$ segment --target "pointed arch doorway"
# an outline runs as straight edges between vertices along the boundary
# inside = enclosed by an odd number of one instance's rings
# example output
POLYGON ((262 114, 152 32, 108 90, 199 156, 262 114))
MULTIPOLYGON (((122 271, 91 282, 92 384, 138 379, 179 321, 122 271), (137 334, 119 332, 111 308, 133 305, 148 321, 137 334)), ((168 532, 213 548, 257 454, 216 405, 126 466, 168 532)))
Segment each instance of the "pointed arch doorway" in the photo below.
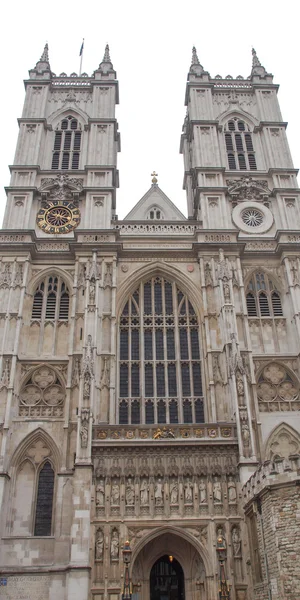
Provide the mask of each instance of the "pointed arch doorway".
POLYGON ((185 600, 184 587, 184 575, 183 570, 179 562, 171 555, 163 555, 153 564, 150 574, 150 600, 185 600))

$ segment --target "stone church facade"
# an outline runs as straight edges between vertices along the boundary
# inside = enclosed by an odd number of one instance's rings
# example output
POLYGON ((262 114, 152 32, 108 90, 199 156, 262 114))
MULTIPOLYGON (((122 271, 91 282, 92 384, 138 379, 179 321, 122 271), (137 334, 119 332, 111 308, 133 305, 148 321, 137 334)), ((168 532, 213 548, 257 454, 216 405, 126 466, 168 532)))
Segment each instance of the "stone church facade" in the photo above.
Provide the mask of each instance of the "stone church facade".
POLYGON ((0 239, 0 307, 1 353, 0 380, 1 503, 0 598, 19 600, 119 600, 124 580, 122 548, 128 539, 132 550, 130 573, 132 592, 137 600, 292 599, 299 598, 300 410, 299 386, 300 294, 299 247, 300 212, 299 191, 277 98, 277 86, 254 52, 250 77, 213 77, 201 66, 194 48, 186 89, 186 112, 181 139, 188 219, 161 190, 154 172, 150 188, 122 222, 116 216, 117 162, 120 140, 115 113, 119 87, 108 49, 93 76, 51 73, 47 46, 25 84, 26 95, 0 239))

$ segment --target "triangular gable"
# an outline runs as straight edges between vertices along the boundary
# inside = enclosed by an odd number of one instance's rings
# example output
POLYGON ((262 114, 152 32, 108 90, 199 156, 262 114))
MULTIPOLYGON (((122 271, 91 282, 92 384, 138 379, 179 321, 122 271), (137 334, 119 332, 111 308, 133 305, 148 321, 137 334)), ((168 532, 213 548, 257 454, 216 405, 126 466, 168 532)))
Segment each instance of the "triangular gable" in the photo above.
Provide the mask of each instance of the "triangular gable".
POLYGON ((124 220, 137 220, 141 221, 149 219, 149 211, 155 207, 161 210, 161 219, 166 221, 179 220, 186 220, 186 218, 175 205, 164 193, 157 184, 153 184, 142 198, 138 202, 129 213, 125 216, 124 220))

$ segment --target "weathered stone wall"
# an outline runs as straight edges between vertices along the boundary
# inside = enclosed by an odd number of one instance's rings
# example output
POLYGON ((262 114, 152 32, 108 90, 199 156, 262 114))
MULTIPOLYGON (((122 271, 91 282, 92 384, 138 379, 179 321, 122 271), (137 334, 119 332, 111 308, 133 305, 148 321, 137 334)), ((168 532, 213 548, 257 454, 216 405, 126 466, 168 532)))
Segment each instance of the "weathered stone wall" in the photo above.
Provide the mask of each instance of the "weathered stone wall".
POLYGON ((300 544, 299 526, 300 512, 300 493, 299 458, 295 457, 292 461, 283 460, 275 463, 268 463, 254 474, 243 488, 244 497, 247 502, 245 507, 247 516, 256 515, 256 521, 261 578, 255 575, 254 552, 255 543, 254 536, 250 534, 250 543, 252 547, 252 572, 254 581, 253 598, 257 600, 293 600, 299 599, 300 589, 299 564, 300 544))

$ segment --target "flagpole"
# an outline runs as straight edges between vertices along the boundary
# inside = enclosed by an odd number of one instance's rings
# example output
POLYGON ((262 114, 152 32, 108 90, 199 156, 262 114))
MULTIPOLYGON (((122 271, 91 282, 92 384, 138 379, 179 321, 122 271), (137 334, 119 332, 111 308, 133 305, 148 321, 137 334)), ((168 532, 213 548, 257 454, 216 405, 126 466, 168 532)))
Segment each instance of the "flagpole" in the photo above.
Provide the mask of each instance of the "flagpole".
POLYGON ((79 76, 81 76, 82 70, 83 53, 84 47, 84 37, 83 40, 80 53, 80 63, 79 76))

